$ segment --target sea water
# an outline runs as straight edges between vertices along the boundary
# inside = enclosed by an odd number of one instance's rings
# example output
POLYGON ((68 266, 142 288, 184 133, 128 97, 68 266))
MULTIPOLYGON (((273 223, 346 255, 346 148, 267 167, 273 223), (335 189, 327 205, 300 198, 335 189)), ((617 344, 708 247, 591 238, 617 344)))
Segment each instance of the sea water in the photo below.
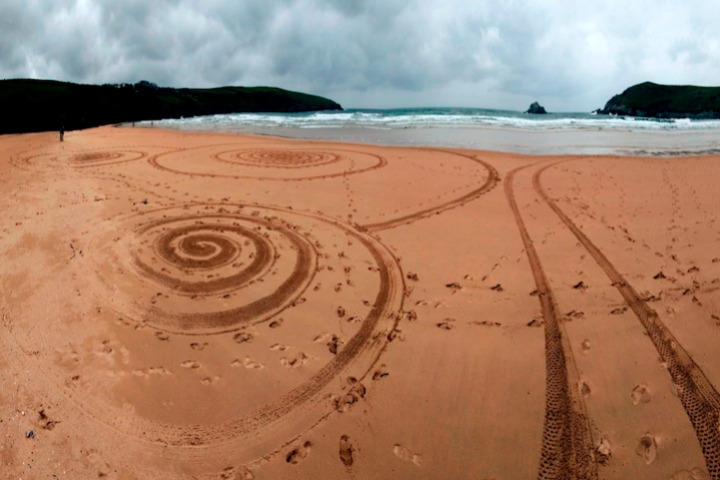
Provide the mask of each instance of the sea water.
POLYGON ((469 108, 408 108, 383 110, 353 109, 334 111, 295 113, 255 113, 227 114, 144 122, 138 125, 187 130, 247 133, 309 139, 320 139, 381 144, 444 147, 458 147, 535 154, 610 154, 665 155, 720 153, 720 120, 660 119, 615 116, 586 113, 551 113, 544 115, 534 115, 512 111, 469 108))

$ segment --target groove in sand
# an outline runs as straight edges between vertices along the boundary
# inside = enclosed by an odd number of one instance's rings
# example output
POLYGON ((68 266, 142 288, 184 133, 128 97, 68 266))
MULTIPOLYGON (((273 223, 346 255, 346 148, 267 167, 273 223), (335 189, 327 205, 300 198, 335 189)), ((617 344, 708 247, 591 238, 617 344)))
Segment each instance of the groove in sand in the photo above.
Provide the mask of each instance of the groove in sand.
POLYGON ((593 455, 594 447, 589 420, 582 397, 574 386, 578 385, 579 377, 566 332, 557 314, 556 302, 541 263, 525 225, 514 195, 513 180, 516 172, 526 167, 520 167, 508 173, 504 183, 506 195, 517 224, 533 274, 544 319, 546 371, 546 408, 542 447, 538 479, 543 480, 558 479, 574 479, 581 480, 598 478, 597 464, 593 455))
POLYGON ((720 479, 720 395, 696 363, 658 316, 657 312, 651 308, 646 303, 609 260, 558 206, 542 186, 541 175, 549 168, 561 162, 556 162, 539 169, 533 176, 533 187, 591 255, 613 283, 645 329, 662 359, 667 365, 667 369, 678 389, 679 398, 694 428, 705 458, 707 468, 714 480, 720 479))

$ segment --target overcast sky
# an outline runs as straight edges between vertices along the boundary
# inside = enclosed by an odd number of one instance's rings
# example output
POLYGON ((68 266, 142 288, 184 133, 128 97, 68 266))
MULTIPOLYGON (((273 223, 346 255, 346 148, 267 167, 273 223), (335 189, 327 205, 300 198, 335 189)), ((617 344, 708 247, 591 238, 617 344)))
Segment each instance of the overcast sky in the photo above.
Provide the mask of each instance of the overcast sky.
POLYGON ((210 87, 226 85, 269 85, 327 96, 347 107, 462 106, 523 110, 536 99, 550 111, 588 111, 602 106, 613 95, 642 80, 673 84, 720 85, 720 4, 715 0, 554 0, 75 0, 0 0, 0 78, 43 78, 86 83, 114 83, 147 80, 167 87, 210 87))

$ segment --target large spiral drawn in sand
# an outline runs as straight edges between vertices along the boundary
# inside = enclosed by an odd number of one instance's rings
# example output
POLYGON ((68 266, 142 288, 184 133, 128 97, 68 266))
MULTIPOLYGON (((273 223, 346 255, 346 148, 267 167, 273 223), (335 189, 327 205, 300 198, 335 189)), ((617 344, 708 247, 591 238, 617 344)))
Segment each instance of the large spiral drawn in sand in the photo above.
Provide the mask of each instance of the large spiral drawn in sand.
POLYGON ((317 260, 314 246, 285 220, 266 218, 240 211, 231 213, 222 208, 212 214, 178 212, 169 217, 152 213, 141 215, 136 225, 128 230, 133 233, 117 245, 119 249, 107 253, 127 274, 113 280, 113 287, 125 293, 126 300, 116 307, 119 311, 128 312, 155 328, 176 333, 197 334, 220 333, 270 318, 296 300, 307 287, 315 272, 317 260), (134 300, 138 282, 155 292, 150 304, 134 300))
MULTIPOLYGON (((340 321, 347 335, 325 362, 309 370, 299 383, 292 379, 291 388, 273 398, 254 394, 241 377, 227 377, 226 382, 238 382, 235 399, 214 406, 225 420, 206 421, 207 415, 189 410, 180 419, 174 409, 184 400, 175 396, 162 401, 177 406, 165 412, 136 411, 131 397, 138 387, 125 389, 123 381, 112 388, 128 401, 119 412, 100 397, 90 401, 86 410, 100 421, 147 442, 150 454, 167 455, 166 445, 180 448, 201 445, 225 448, 230 444, 236 453, 246 451, 249 460, 266 437, 266 448, 287 439, 286 434, 274 432, 280 418, 284 426, 293 425, 299 435, 336 408, 330 398, 349 385, 336 379, 340 374, 361 378, 370 371, 384 349, 402 308, 403 274, 393 255, 373 237, 328 217, 268 206, 207 204, 154 209, 113 221, 114 227, 95 236, 88 249, 100 288, 95 295, 133 332, 154 329, 162 340, 187 338, 210 342, 241 342, 242 351, 252 354, 253 343, 246 327, 267 328, 268 321, 282 323, 282 317, 307 325, 302 330, 321 331, 340 321), (319 317, 317 311, 328 303, 320 298, 313 305, 313 291, 334 286, 344 303, 356 299, 361 315, 350 323, 331 310, 319 317), (348 257, 368 267, 352 270, 348 257), (333 246, 323 245, 318 238, 333 242, 333 246), (249 435, 255 439, 250 447, 245 443, 249 435)), ((173 376, 183 383, 193 380, 188 376, 197 366, 188 359, 173 376)), ((200 383, 184 383, 183 395, 209 391, 200 383)), ((294 360, 278 366, 266 365, 264 370, 279 369, 277 375, 285 375, 294 360)), ((173 348, 173 342, 158 342, 157 348, 173 348)), ((221 361, 231 363, 233 356, 221 361)))

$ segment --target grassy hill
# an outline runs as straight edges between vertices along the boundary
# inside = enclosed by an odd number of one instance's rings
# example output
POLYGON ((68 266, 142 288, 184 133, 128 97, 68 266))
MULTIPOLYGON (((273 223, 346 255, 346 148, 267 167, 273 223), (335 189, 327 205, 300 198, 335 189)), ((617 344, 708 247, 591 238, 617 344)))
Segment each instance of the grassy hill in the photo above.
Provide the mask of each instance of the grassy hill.
POLYGON ((650 82, 646 82, 630 87, 622 93, 611 98, 599 113, 662 118, 720 118, 720 87, 710 87, 661 85, 650 82))
POLYGON ((343 110, 340 105, 326 98, 270 87, 224 87, 208 89, 175 88, 160 88, 149 82, 143 81, 135 84, 99 85, 85 85, 47 80, 13 79, 0 81, 0 109, 5 114, 0 117, 0 134, 58 130, 61 125, 70 130, 124 122, 228 113, 253 112, 297 112, 321 110, 343 110))

